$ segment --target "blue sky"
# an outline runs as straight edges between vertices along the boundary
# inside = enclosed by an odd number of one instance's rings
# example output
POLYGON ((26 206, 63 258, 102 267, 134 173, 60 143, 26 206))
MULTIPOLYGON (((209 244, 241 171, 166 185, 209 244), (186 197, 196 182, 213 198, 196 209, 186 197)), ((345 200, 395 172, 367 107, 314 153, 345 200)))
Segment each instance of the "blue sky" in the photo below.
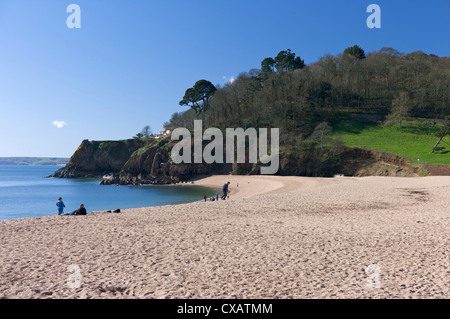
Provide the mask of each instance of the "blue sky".
POLYGON ((367 52, 390 46, 405 53, 421 50, 441 56, 450 56, 450 0, 417 1, 413 0, 340 0, 293 1, 241 0, 178 1, 124 0, 47 0, 43 1, 0 0, 0 156, 43 156, 70 157, 83 139, 106 140, 130 138, 148 124, 157 132, 174 112, 187 109, 178 105, 186 89, 202 78, 221 85, 238 74, 259 67, 263 59, 289 48, 308 63, 313 63, 323 55, 341 53, 346 47, 358 44, 367 52), (68 29, 66 7, 73 2, 81 7, 81 29, 68 29), (368 29, 366 7, 373 3, 381 6, 381 29, 368 29), (61 127, 55 126, 55 121, 65 122, 61 127))

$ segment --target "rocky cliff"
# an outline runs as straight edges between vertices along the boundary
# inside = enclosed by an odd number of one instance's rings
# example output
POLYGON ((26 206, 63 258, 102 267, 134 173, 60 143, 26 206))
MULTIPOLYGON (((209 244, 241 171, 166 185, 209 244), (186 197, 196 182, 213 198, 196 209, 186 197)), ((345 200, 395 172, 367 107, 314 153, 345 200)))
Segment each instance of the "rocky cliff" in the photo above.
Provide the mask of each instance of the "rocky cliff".
POLYGON ((92 141, 84 140, 70 159, 66 166, 55 172, 51 177, 68 178, 95 178, 104 176, 105 174, 118 173, 122 168, 134 152, 143 146, 143 142, 134 138, 133 140, 111 141, 92 141))
POLYGON ((108 175, 102 182, 103 185, 111 184, 124 185, 155 184, 169 184, 188 180, 200 175, 206 175, 215 173, 225 174, 231 172, 231 165, 205 164, 176 164, 172 162, 170 155, 174 142, 167 138, 158 140, 157 139, 143 140, 138 139, 119 141, 107 141, 101 142, 84 140, 65 167, 57 171, 50 177, 67 178, 101 178, 108 175))
POLYGON ((342 147, 341 160, 341 174, 348 176, 389 176, 406 177, 419 176, 422 174, 426 174, 426 172, 418 167, 411 164, 409 159, 384 152, 358 148, 342 147))
MULTIPOLYGON (((146 184, 169 184, 192 179, 201 175, 220 174, 258 174, 258 165, 240 164, 175 164, 171 159, 171 150, 175 142, 167 138, 163 139, 110 141, 83 141, 66 166, 54 173, 51 177, 70 178, 101 178, 108 175, 101 184, 133 185, 146 184)), ((282 164, 278 174, 283 175, 330 176, 341 174, 348 176, 367 176, 371 175, 386 176, 417 176, 426 173, 419 168, 410 164, 408 159, 382 152, 355 148, 341 147, 338 153, 329 164, 325 163, 326 173, 322 170, 315 173, 312 169, 306 174, 302 174, 306 161, 292 160, 285 161, 281 159, 282 164)))
POLYGON ((197 176, 230 172, 230 166, 226 165, 208 164, 175 164, 171 159, 171 152, 174 142, 169 139, 164 139, 160 140, 149 140, 146 145, 134 152, 123 166, 119 173, 113 174, 112 178, 104 180, 102 184, 134 185, 145 184, 169 184, 189 180, 197 176))

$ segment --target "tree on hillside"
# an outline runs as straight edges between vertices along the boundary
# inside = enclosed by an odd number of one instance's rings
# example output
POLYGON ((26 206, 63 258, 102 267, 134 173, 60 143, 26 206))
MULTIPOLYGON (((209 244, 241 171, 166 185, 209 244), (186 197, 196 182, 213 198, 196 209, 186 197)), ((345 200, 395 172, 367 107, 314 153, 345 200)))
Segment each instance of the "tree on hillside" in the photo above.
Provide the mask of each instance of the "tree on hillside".
POLYGON ((210 81, 204 80, 198 80, 192 88, 187 89, 183 98, 179 103, 182 106, 186 105, 192 108, 195 112, 197 116, 206 112, 209 108, 209 104, 211 97, 215 94, 216 88, 210 81))
POLYGON ((304 61, 289 49, 284 51, 280 51, 275 58, 269 57, 264 59, 261 63, 261 73, 265 79, 268 75, 276 70, 277 72, 299 69, 306 67, 304 61))
POLYGON ((286 51, 280 51, 276 57, 274 59, 275 64, 275 68, 279 71, 285 71, 289 70, 302 69, 305 65, 304 61, 300 57, 296 57, 295 53, 291 52, 290 48, 286 51))
POLYGON ((344 50, 344 54, 350 55, 355 57, 360 60, 366 58, 365 53, 363 49, 357 45, 352 46, 354 47, 349 47, 344 50))
POLYGON ((450 116, 446 116, 445 121, 440 130, 436 135, 439 139, 438 141, 431 152, 432 154, 436 150, 438 146, 444 138, 445 137, 449 135, 450 135, 450 116))
POLYGON ((141 139, 145 138, 145 139, 149 138, 152 134, 152 130, 150 126, 146 125, 141 131, 134 136, 132 137, 135 139, 141 139))
POLYGON ((388 121, 391 121, 395 123, 399 123, 401 128, 402 127, 402 123, 409 115, 410 117, 410 112, 412 108, 412 104, 408 93, 406 92, 401 92, 393 99, 390 113, 387 117, 388 121))
POLYGON ((142 133, 138 133, 132 138, 137 139, 142 139, 143 138, 143 134, 142 133))
POLYGON ((200 96, 199 95, 195 90, 194 88, 191 88, 187 89, 183 98, 179 103, 182 106, 186 105, 190 107, 198 114, 200 111, 200 107, 198 104, 200 100, 200 96))
POLYGON ((147 126, 144 127, 141 132, 143 138, 149 138, 152 133, 151 127, 147 125, 147 126))
POLYGON ((193 126, 193 121, 195 120, 196 116, 195 111, 192 109, 188 109, 187 111, 181 112, 176 112, 173 114, 168 122, 164 123, 164 127, 173 130, 177 128, 184 128, 191 129, 193 126))
POLYGON ((275 70, 275 62, 273 58, 269 57, 263 60, 261 64, 261 73, 265 76, 266 76, 275 70))
POLYGON ((316 94, 317 98, 321 101, 321 105, 324 106, 325 106, 325 100, 331 97, 331 88, 332 90, 331 84, 325 81, 321 81, 319 84, 316 94))

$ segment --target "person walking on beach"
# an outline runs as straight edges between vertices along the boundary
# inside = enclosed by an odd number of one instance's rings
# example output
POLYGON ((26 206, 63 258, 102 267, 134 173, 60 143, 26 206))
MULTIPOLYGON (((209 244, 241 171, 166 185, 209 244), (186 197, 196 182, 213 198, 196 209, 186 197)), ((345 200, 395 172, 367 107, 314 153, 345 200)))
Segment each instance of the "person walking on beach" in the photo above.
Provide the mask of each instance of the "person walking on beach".
POLYGON ((216 201, 218 201, 219 195, 220 194, 216 193, 216 201))
POLYGON ((225 200, 227 197, 227 195, 229 191, 228 187, 230 183, 231 182, 227 182, 227 183, 223 185, 222 192, 223 190, 222 200, 225 200))
POLYGON ((64 211, 65 206, 64 202, 63 202, 61 197, 59 197, 57 202, 56 205, 58 208, 58 215, 62 215, 64 211))

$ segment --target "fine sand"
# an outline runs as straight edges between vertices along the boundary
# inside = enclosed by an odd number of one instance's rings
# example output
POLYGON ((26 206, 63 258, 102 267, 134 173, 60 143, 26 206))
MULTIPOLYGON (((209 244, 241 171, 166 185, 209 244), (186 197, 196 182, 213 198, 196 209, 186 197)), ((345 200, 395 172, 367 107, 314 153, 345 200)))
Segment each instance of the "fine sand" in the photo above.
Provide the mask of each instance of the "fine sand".
POLYGON ((0 221, 0 298, 450 298, 450 177, 417 177, 412 178, 368 177, 362 178, 340 177, 331 179, 266 176, 214 176, 196 181, 196 185, 219 187, 230 180, 230 200, 216 202, 198 202, 180 205, 124 210, 120 214, 108 213, 85 216, 56 216, 0 221))

